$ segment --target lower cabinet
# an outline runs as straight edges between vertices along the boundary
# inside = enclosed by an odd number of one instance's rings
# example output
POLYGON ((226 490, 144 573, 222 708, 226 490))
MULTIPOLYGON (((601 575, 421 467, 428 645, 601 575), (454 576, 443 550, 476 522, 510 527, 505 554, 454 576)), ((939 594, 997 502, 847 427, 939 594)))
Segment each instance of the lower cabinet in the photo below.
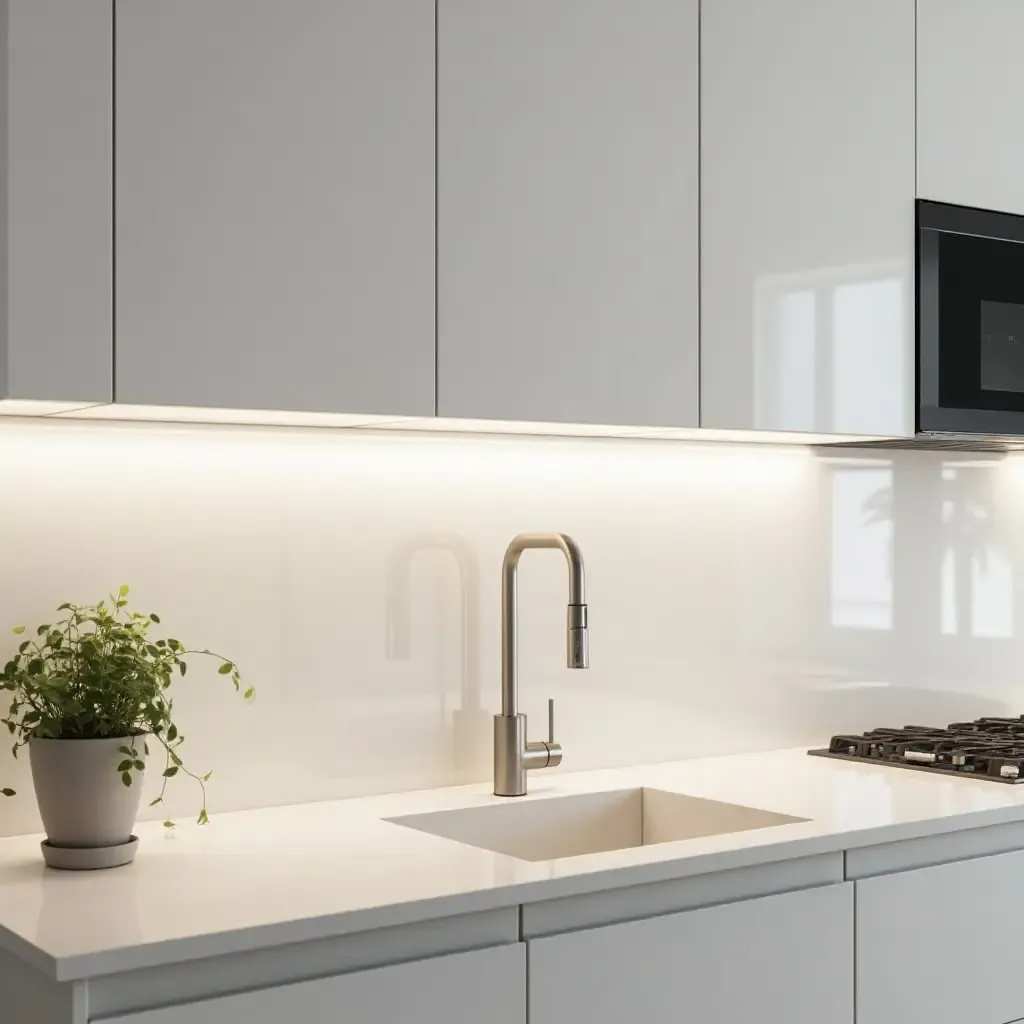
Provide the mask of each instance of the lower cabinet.
MULTIPOLYGON (((637 1021, 646 1024, 739 1024, 746 1021, 776 1021, 788 1024, 852 1024, 854 1017, 854 903, 852 882, 816 888, 529 941, 529 1024, 620 1024, 637 1021)), ((917 1014, 904 1017, 900 1024, 916 1019, 933 1021, 917 1014)), ((981 1024, 975 1017, 964 1017, 959 1023, 981 1024)), ((877 1024, 882 1018, 864 1018, 877 1024)))
POLYGON ((336 976, 105 1019, 110 1024, 404 1024, 526 1024, 526 949, 521 943, 336 976))
POLYGON ((1024 851, 983 857, 856 881, 857 1024, 907 1024, 913 1020, 934 1024, 1004 1024, 1024 1018, 1024 986, 1020 972, 1020 923, 1024 916, 1024 851))

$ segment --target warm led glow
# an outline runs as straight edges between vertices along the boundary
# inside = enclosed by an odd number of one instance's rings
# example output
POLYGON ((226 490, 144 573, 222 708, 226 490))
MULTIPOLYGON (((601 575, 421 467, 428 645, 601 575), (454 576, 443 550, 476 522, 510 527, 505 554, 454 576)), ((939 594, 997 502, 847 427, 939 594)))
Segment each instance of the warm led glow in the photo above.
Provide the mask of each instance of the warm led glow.
POLYGON ((681 444, 664 438, 525 436, 509 433, 425 432, 399 428, 330 430, 260 425, 88 420, 78 417, 11 418, 0 430, 0 453, 8 464, 45 463, 54 503, 78 478, 101 479, 115 492, 126 479, 123 468, 146 462, 155 472, 189 484, 205 503, 222 490, 234 500, 246 494, 258 505, 267 501, 268 481, 294 495, 312 488, 328 509, 352 500, 359 491, 402 503, 421 489, 471 501, 524 488, 523 501, 558 501, 609 480, 622 495, 657 494, 671 507, 675 502, 692 502, 692 493, 748 495, 755 484, 759 501, 790 492, 808 474, 813 454, 809 446, 705 443, 702 434, 681 444))
POLYGON ((752 430, 735 430, 689 427, 652 427, 427 417, 404 417, 372 415, 151 406, 112 404, 70 410, 61 414, 72 418, 132 421, 353 428, 453 433, 531 435, 563 437, 643 438, 666 440, 719 441, 738 443, 796 444, 806 445, 879 440, 875 436, 752 430))
POLYGON ((58 415, 63 413, 83 411, 92 407, 82 402, 68 402, 28 400, 7 398, 0 400, 0 416, 36 417, 58 415))
POLYGON ((294 412, 267 410, 244 410, 170 406, 153 406, 122 404, 107 404, 83 408, 74 408, 66 411, 67 418, 140 422, 193 423, 243 425, 294 426, 348 428, 364 426, 387 426, 396 421, 397 417, 375 416, 360 414, 294 412))

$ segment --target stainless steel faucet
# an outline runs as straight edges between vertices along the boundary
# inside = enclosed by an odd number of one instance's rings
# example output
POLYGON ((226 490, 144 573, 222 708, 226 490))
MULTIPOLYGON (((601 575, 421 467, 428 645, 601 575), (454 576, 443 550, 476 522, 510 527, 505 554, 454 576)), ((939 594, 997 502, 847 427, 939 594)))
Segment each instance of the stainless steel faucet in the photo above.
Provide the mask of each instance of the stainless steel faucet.
POLYGON ((525 533, 515 537, 506 549, 502 570, 502 712, 494 719, 494 794, 500 796, 521 796, 527 793, 527 771, 556 766, 562 761, 562 748, 554 739, 554 700, 548 700, 548 741, 529 742, 527 738, 527 717, 518 711, 517 637, 517 574, 520 557, 525 550, 536 548, 552 548, 560 550, 566 558, 569 571, 569 601, 567 619, 567 666, 574 669, 587 668, 589 662, 584 563, 580 549, 572 538, 563 533, 525 533))

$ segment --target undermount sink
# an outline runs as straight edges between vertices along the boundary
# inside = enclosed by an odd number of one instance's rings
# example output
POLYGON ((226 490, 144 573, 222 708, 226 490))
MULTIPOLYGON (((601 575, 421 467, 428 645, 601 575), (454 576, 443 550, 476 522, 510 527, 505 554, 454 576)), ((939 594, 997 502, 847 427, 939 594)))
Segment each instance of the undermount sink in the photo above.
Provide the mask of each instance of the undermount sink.
POLYGON ((392 823, 527 861, 545 861, 804 822, 808 820, 749 807, 646 788, 634 788, 607 792, 509 802, 490 806, 391 818, 392 823))

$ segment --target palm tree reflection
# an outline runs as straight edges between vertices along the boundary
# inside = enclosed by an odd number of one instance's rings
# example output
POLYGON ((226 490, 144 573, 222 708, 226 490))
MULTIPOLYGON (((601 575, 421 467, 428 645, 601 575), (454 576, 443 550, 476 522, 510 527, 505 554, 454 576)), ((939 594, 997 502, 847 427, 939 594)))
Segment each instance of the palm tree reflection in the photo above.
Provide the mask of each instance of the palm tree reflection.
POLYGON ((941 629, 943 633, 970 636, 1009 636, 1012 632, 1012 590, 1010 586, 1009 552, 1003 542, 996 524, 993 466, 997 463, 968 466, 945 461, 938 479, 938 504, 942 512, 937 524, 933 518, 935 506, 934 495, 929 495, 928 522, 916 522, 895 512, 894 489, 899 487, 897 466, 888 484, 876 490, 862 503, 863 525, 887 524, 891 526, 887 543, 886 560, 888 571, 892 573, 894 544, 913 544, 914 531, 923 530, 926 536, 937 527, 941 564, 941 629))

